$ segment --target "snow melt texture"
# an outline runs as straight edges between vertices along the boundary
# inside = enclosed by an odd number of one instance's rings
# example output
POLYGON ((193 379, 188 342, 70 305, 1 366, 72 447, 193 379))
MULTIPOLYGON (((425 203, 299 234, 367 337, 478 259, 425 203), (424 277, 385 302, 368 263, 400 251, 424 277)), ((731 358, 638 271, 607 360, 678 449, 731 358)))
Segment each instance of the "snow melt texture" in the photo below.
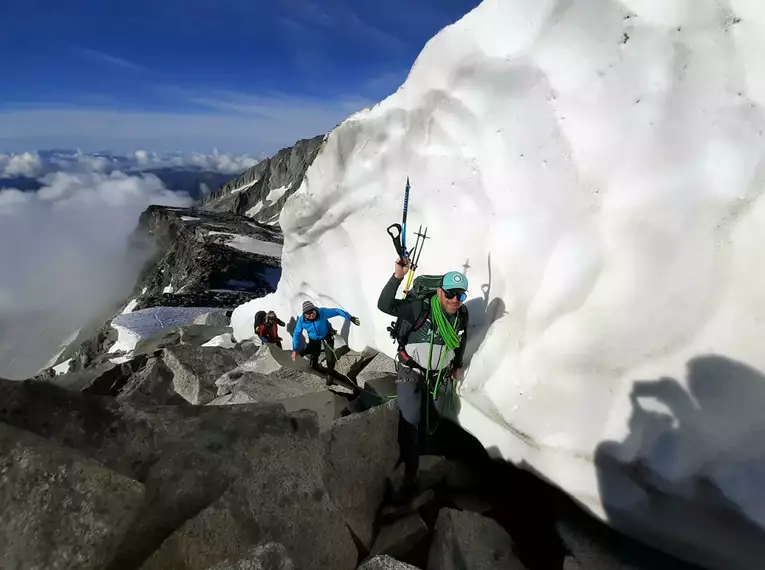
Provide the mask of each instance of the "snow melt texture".
POLYGON ((121 314, 111 321, 111 327, 117 331, 118 335, 117 341, 113 344, 109 351, 110 353, 121 352, 131 352, 141 340, 149 338, 161 332, 176 327, 193 324, 196 317, 217 310, 213 308, 197 307, 164 307, 160 306, 121 314))
POLYGON ((377 295, 393 270, 394 251, 384 228, 400 219, 404 184, 410 176, 409 245, 419 224, 430 228, 419 274, 441 273, 466 266, 470 282, 471 358, 462 388, 459 421, 493 452, 535 471, 566 490, 595 515, 666 550, 713 568, 754 568, 765 555, 762 537, 732 521, 747 519, 765 528, 765 495, 760 490, 765 472, 765 356, 765 198, 765 4, 758 0, 489 0, 429 41, 400 90, 376 107, 353 115, 331 133, 299 190, 289 199, 279 219, 285 235, 281 279, 277 293, 238 308, 231 319, 238 339, 249 336, 254 311, 275 309, 279 315, 296 315, 307 297, 320 305, 340 306, 361 318, 362 327, 350 329, 350 346, 395 352, 385 328, 392 319, 376 310, 377 295))

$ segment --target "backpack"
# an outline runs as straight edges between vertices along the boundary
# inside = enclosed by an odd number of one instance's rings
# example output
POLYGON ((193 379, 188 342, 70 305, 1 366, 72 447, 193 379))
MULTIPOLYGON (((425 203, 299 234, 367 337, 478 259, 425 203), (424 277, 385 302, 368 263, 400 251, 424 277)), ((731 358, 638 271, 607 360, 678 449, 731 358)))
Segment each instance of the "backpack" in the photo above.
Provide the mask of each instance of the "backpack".
POLYGON ((254 321, 254 328, 256 332, 258 331, 258 327, 264 323, 266 319, 267 314, 266 311, 259 311, 255 314, 254 321))
MULTIPOLYGON (((411 288, 406 297, 407 300, 416 299, 424 301, 424 309, 414 324, 400 318, 390 324, 387 328, 392 339, 397 343, 400 351, 405 346, 411 333, 422 327, 430 316, 430 300, 440 287, 443 280, 443 275, 423 275, 414 279, 411 288)), ((466 308, 462 305, 459 310, 459 318, 461 323, 465 323, 466 308)))

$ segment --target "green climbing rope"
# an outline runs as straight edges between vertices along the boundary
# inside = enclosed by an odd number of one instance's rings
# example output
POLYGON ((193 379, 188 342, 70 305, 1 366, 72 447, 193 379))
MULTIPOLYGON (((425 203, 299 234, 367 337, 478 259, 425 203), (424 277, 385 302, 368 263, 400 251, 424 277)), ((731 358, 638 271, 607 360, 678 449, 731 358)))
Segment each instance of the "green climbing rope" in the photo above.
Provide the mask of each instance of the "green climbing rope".
MULTIPOLYGON (((431 330, 428 359, 428 365, 425 375, 425 399, 429 396, 433 398, 434 403, 438 396, 438 390, 444 369, 442 363, 448 350, 441 349, 438 365, 438 374, 432 392, 430 392, 430 375, 432 368, 432 355, 436 329, 443 340, 446 348, 453 351, 459 347, 460 341, 455 329, 456 324, 459 317, 455 316, 454 323, 450 322, 448 318, 443 312, 438 298, 435 294, 431 300, 431 312, 435 326, 431 330)), ((425 403, 426 429, 429 435, 434 434, 438 427, 440 420, 431 432, 430 428, 429 413, 430 408, 429 401, 425 403)), ((445 396, 447 404, 453 404, 453 400, 456 396, 452 386, 447 383, 445 396)))
POLYGON ((433 321, 438 329, 439 334, 444 341, 446 347, 452 350, 456 350, 460 344, 460 339, 455 329, 458 316, 455 316, 454 323, 451 323, 448 318, 444 313, 436 293, 431 300, 431 312, 433 317, 433 321))

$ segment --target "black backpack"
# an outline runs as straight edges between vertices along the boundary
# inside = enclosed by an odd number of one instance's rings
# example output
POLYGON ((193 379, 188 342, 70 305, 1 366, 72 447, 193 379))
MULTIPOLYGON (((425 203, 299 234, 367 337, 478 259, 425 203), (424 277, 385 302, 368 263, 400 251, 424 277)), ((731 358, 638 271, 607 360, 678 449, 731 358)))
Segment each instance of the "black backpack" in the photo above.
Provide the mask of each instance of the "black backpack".
POLYGON ((257 330, 259 326, 265 322, 267 314, 266 311, 259 311, 255 314, 254 321, 254 328, 257 334, 257 330))
MULTIPOLYGON (((397 343, 400 351, 405 346, 411 333, 421 328, 430 316, 430 303, 433 296, 441 286, 443 281, 443 275, 423 275, 414 279, 411 288, 406 297, 407 300, 411 300, 416 299, 424 301, 424 308, 420 315, 414 323, 399 318, 391 323, 387 328, 392 339, 397 343)), ((467 309, 462 305, 459 310, 459 316, 460 322, 464 323, 467 309)))

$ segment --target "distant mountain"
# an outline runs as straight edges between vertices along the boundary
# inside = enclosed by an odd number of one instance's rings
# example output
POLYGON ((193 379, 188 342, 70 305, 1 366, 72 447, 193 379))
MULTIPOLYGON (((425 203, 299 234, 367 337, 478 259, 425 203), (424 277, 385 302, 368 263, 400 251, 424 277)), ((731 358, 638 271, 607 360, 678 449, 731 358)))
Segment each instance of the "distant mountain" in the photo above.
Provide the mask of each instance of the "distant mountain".
POLYGON ((301 185, 306 172, 323 146, 325 135, 320 135, 315 137, 298 141, 294 146, 282 149, 275 156, 265 159, 239 176, 229 180, 225 185, 202 200, 200 205, 203 209, 218 212, 230 212, 246 216, 260 222, 272 225, 277 224, 280 211, 287 200, 301 185))

